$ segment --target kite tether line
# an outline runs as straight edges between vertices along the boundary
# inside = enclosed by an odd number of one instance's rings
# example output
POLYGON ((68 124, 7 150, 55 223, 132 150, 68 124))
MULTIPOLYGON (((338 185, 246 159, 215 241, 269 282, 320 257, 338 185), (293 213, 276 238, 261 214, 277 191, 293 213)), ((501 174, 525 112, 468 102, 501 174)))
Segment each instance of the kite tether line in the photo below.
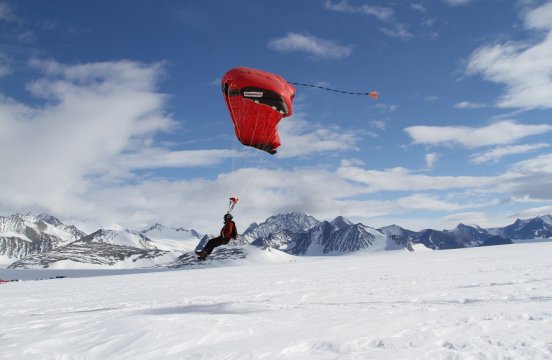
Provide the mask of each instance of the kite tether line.
POLYGON ((370 96, 371 98, 375 100, 378 98, 379 94, 377 91, 363 92, 352 92, 339 90, 325 87, 311 84, 300 83, 294 82, 287 82, 294 85, 316 88, 339 93, 351 95, 370 96))

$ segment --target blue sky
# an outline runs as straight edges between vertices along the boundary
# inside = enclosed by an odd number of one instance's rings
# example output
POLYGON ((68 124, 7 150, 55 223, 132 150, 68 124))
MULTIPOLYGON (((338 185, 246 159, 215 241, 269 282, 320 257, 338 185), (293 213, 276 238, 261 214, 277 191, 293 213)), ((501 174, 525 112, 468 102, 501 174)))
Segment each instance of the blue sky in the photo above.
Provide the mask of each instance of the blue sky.
POLYGON ((324 220, 340 215, 376 228, 395 223, 414 230, 425 228, 451 228, 460 222, 485 226, 502 226, 521 219, 552 212, 552 1, 441 0, 402 2, 346 0, 265 2, 261 1, 32 1, 0 0, 0 169, 0 214, 47 211, 67 221, 104 226, 118 224, 137 229, 156 222, 215 233, 226 210, 228 196, 237 195, 241 198, 234 214, 243 227, 280 212, 302 211, 324 220), (339 94, 298 86, 293 116, 280 122, 281 147, 276 157, 239 146, 233 136, 232 124, 220 90, 220 80, 225 72, 236 66, 250 66, 279 74, 289 81, 315 84, 350 91, 379 91, 380 99, 339 94))

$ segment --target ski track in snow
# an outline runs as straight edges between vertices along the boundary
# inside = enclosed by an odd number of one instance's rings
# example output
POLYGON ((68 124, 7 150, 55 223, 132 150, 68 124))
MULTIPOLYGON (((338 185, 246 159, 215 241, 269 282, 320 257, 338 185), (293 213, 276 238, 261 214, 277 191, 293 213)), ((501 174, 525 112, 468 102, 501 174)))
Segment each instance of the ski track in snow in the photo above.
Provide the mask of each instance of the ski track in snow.
POLYGON ((550 243, 533 243, 445 251, 360 253, 348 256, 285 258, 282 263, 237 262, 232 266, 214 267, 214 261, 198 269, 127 275, 17 282, 0 285, 0 359, 445 359, 551 359, 552 355, 552 250, 550 243))

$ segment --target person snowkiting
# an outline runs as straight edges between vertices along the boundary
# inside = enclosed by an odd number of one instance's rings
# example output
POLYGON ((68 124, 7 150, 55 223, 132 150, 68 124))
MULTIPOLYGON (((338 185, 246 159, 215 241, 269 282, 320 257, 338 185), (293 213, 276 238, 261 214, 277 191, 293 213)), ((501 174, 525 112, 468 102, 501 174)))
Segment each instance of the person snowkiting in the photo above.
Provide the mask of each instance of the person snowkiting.
POLYGON ((231 239, 237 239, 237 230, 233 217, 229 212, 224 215, 224 225, 221 230, 219 236, 211 239, 205 245, 202 250, 196 251, 199 260, 206 260, 209 255, 211 254, 215 247, 228 244, 231 239))

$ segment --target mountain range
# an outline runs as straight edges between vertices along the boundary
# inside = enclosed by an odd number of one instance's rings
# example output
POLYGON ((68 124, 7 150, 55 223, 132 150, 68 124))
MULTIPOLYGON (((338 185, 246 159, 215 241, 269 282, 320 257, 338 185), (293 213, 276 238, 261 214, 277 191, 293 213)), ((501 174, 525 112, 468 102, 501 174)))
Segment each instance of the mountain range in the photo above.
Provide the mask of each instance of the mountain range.
MULTIPOLYGON (((0 265, 15 268, 173 268, 198 264, 194 250, 203 246, 212 235, 200 233, 192 229, 166 227, 158 223, 142 231, 101 229, 89 234, 50 215, 15 214, 7 217, 0 217, 0 265)), ((217 248, 210 259, 245 259, 252 248, 275 249, 291 255, 304 256, 339 255, 360 251, 418 250, 439 250, 507 244, 526 239, 552 239, 552 215, 546 215, 524 220, 519 219, 507 227, 486 229, 476 226, 461 224, 451 230, 426 229, 421 231, 412 231, 396 225, 392 225, 376 229, 360 223, 354 223, 340 216, 331 221, 320 221, 309 215, 301 213, 286 213, 269 217, 264 223, 252 223, 230 246, 217 248)))

